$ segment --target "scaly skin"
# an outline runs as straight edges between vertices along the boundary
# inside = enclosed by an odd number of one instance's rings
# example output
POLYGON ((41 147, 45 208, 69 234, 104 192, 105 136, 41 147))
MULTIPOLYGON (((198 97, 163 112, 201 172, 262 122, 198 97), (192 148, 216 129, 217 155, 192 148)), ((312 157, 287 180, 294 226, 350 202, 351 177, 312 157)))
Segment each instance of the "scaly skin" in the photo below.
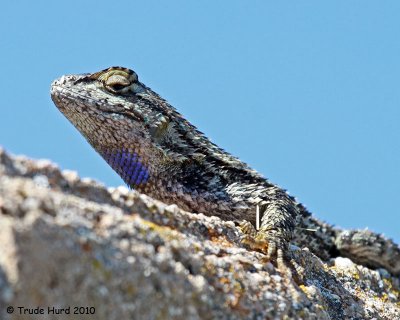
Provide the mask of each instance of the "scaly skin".
POLYGON ((188 211, 218 216, 223 219, 241 222, 242 229, 246 234, 243 241, 251 247, 267 254, 267 258, 272 258, 284 269, 286 260, 290 260, 288 246, 294 235, 297 245, 309 246, 311 250, 325 260, 336 253, 335 240, 337 230, 311 217, 309 212, 283 189, 273 184, 253 169, 214 144, 185 119, 169 104, 156 93, 139 81, 137 75, 131 70, 120 67, 112 67, 94 74, 72 75, 64 76, 52 83, 51 91, 52 99, 59 109, 129 186, 154 198, 169 204, 175 204, 188 211), (257 206, 260 213, 260 228, 256 232, 256 214, 257 206), (315 230, 310 232, 302 228, 310 228, 315 230))

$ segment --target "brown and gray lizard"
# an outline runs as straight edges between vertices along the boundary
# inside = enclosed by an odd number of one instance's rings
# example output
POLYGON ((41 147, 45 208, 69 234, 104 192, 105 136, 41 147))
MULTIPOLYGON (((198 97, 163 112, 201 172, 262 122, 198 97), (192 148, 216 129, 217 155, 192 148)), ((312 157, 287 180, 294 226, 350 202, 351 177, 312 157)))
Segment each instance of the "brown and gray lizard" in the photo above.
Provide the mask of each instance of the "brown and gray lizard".
POLYGON ((264 252, 268 259, 272 259, 282 268, 286 266, 285 261, 290 260, 289 241, 301 247, 307 247, 324 260, 339 255, 344 255, 358 262, 371 267, 384 267, 394 274, 400 274, 400 248, 392 241, 369 231, 345 231, 337 229, 316 219, 299 203, 283 189, 272 183, 246 164, 217 146, 191 124, 166 101, 139 81, 135 71, 120 67, 113 67, 91 74, 67 75, 53 82, 51 89, 52 99, 58 108, 130 187, 168 204, 175 204, 188 211, 214 215, 226 220, 238 221, 245 234, 243 242, 252 248, 264 252))

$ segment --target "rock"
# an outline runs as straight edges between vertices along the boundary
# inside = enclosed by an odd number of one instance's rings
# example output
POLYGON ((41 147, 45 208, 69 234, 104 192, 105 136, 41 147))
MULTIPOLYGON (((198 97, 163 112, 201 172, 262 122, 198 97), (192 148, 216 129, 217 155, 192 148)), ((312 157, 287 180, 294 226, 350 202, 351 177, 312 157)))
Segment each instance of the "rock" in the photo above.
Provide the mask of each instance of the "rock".
POLYGON ((90 179, 80 179, 75 172, 59 170, 52 162, 30 160, 26 158, 11 156, 0 148, 0 319, 250 319, 400 319, 400 304, 399 279, 382 270, 374 270, 355 264, 345 257, 322 261, 305 248, 292 248, 295 259, 306 271, 302 282, 297 283, 288 275, 280 272, 270 263, 263 260, 263 254, 245 249, 240 244, 240 232, 233 223, 200 214, 188 213, 174 206, 168 206, 146 196, 122 187, 109 189, 90 179))

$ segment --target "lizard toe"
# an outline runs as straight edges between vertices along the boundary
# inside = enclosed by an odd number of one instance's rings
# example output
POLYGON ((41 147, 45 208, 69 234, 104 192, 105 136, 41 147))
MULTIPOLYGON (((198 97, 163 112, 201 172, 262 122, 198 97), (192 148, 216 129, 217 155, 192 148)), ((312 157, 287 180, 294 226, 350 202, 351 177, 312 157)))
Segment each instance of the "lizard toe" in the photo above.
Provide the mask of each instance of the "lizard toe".
POLYGON ((294 276, 297 280, 297 282, 302 282, 304 272, 304 268, 302 267, 295 261, 290 253, 288 241, 285 240, 285 237, 274 230, 266 231, 261 230, 257 232, 250 222, 244 222, 240 227, 243 233, 244 233, 241 238, 241 243, 251 250, 254 250, 265 254, 265 260, 273 263, 278 269, 280 271, 290 278, 294 276))

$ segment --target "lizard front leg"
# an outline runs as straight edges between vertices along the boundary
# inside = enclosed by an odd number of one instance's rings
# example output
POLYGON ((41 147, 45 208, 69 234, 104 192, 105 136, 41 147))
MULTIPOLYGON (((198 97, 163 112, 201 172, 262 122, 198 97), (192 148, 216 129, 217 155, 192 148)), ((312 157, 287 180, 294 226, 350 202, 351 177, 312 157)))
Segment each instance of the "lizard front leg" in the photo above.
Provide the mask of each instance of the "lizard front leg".
POLYGON ((245 235, 242 239, 243 243, 252 249, 263 252, 268 260, 275 260, 279 269, 290 273, 290 268, 287 262, 294 268, 300 277, 303 269, 291 258, 289 251, 289 243, 293 236, 293 232, 298 211, 297 207, 292 199, 285 194, 271 201, 263 208, 261 215, 261 223, 260 227, 257 231, 250 222, 244 221, 240 224, 240 228, 245 235))

